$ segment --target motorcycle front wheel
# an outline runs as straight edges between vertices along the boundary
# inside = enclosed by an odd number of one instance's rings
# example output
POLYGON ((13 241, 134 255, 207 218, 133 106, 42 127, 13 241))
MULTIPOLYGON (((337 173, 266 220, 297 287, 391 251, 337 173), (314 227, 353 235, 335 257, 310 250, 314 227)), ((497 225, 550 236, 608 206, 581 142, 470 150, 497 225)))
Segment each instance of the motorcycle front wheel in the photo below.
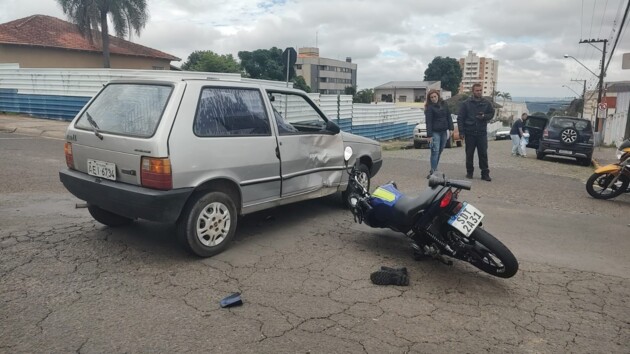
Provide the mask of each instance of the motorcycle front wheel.
POLYGON ((470 264, 487 273, 502 278, 509 278, 513 276, 517 273, 519 265, 515 257, 509 249, 502 243, 489 233, 481 228, 477 228, 469 237, 474 250, 472 255, 468 260, 470 264))
POLYGON ((628 188, 630 181, 625 175, 620 175, 618 179, 612 185, 611 182, 616 176, 616 174, 606 173, 595 173, 588 178, 586 185, 586 189, 589 195, 597 199, 609 199, 614 198, 625 192, 628 188))

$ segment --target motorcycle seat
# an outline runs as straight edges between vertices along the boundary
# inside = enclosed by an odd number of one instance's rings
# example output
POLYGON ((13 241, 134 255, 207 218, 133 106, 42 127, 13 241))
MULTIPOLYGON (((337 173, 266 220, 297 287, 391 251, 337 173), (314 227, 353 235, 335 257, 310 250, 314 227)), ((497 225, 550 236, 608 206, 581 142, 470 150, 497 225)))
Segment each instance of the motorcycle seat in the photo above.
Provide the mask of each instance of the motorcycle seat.
POLYGON ((418 196, 401 196, 396 203, 393 208, 392 216, 393 220, 392 219, 393 224, 401 226, 406 226, 413 221, 413 216, 423 209, 427 208, 439 192, 440 188, 430 189, 431 188, 423 190, 418 196))

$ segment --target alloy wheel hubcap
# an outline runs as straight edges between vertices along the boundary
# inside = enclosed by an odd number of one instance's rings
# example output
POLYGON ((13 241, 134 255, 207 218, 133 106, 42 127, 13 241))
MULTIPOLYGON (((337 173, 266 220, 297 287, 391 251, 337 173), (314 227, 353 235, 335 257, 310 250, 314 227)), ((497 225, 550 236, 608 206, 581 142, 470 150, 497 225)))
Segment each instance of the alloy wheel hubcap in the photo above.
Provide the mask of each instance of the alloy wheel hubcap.
POLYGON ((562 141, 569 144, 570 143, 574 143, 577 139, 577 132, 573 129, 567 129, 562 132, 561 137, 562 141))
POLYGON ((228 207, 222 203, 214 202, 206 206, 199 215, 196 224, 196 233, 199 241, 205 246, 211 247, 216 246, 225 240, 230 228, 231 223, 231 219, 228 207))

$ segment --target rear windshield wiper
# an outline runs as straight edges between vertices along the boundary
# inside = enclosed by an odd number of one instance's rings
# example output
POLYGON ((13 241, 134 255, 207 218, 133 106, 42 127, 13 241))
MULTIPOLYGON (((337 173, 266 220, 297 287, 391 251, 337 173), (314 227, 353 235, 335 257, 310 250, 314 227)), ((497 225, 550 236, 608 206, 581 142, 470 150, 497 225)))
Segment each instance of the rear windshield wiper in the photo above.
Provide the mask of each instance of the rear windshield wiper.
POLYGON ((103 140, 103 136, 100 132, 99 129, 100 129, 97 124, 93 119, 91 115, 86 111, 86 113, 87 119, 93 130, 96 136, 101 140, 103 140))

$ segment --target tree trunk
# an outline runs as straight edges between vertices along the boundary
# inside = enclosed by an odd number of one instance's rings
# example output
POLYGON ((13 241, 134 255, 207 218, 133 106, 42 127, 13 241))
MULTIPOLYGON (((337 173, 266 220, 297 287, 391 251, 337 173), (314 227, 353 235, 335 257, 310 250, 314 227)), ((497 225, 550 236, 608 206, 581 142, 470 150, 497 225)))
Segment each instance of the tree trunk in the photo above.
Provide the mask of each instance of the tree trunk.
POLYGON ((109 44, 110 42, 108 32, 107 12, 101 11, 101 31, 102 39, 103 61, 103 68, 110 68, 110 55, 109 44))

